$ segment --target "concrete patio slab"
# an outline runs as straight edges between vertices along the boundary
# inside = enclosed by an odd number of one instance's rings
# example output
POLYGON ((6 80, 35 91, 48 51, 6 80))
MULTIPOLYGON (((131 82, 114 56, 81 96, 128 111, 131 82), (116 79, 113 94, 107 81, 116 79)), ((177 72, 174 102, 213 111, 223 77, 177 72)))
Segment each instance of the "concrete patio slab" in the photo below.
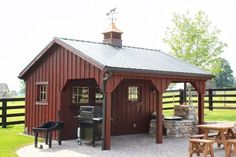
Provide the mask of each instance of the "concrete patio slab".
MULTIPOLYGON (((88 144, 89 143, 84 141, 82 145, 78 145, 77 140, 72 140, 62 141, 62 145, 59 146, 56 141, 53 141, 52 147, 50 150, 47 145, 43 144, 43 149, 36 148, 32 145, 27 146, 22 148, 17 151, 18 157, 188 157, 188 148, 189 144, 188 142, 188 138, 171 138, 163 137, 163 144, 155 144, 155 138, 149 135, 145 134, 139 134, 137 135, 113 136, 111 140, 111 150, 105 151, 101 151, 101 141, 96 142, 96 147, 93 147, 88 144)), ((223 148, 217 148, 216 144, 214 144, 214 151, 215 157, 224 157, 225 153, 223 148)))

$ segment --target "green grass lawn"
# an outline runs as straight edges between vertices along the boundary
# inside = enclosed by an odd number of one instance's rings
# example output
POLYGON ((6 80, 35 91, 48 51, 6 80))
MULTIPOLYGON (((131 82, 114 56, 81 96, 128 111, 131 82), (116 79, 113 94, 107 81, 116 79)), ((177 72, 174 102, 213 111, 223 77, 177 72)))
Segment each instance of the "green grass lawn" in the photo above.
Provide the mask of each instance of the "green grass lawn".
POLYGON ((33 137, 27 136, 20 134, 22 133, 24 129, 23 125, 17 125, 13 126, 9 126, 8 128, 0 128, 0 157, 17 157, 16 152, 16 150, 26 145, 31 144, 35 141, 34 140, 33 137))
POLYGON ((208 121, 227 121, 236 122, 236 110, 223 110, 215 109, 212 111, 208 111, 210 110, 205 109, 205 119, 206 123, 208 121))

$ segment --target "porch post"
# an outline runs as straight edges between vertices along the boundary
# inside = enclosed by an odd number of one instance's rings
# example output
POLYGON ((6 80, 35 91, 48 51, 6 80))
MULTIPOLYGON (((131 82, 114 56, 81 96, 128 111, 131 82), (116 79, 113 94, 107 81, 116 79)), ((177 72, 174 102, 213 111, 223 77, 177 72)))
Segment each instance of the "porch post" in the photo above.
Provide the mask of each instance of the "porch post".
MULTIPOLYGON (((204 102, 205 86, 205 81, 201 81, 197 80, 199 81, 191 82, 191 83, 196 90, 197 90, 198 94, 198 124, 204 124, 204 102)), ((203 133, 203 130, 201 129, 198 130, 199 133, 203 133)))
POLYGON ((156 143, 157 143, 161 144, 162 142, 162 113, 163 115, 162 110, 162 93, 158 91, 157 93, 156 102, 156 143))
POLYGON ((104 141, 104 150, 110 150, 110 146, 111 142, 110 143, 111 137, 111 92, 107 92, 106 95, 106 99, 105 114, 105 128, 104 132, 105 130, 104 134, 105 132, 104 141))
POLYGON ((204 122, 204 94, 202 91, 198 93, 198 122, 199 124, 203 124, 204 122))

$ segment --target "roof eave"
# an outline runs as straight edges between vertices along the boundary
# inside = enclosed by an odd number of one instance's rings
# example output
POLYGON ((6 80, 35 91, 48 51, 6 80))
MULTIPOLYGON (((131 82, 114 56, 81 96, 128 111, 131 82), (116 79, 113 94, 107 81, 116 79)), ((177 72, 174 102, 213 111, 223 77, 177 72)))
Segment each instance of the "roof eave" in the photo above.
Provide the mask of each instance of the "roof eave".
POLYGON ((24 79, 25 75, 30 68, 45 54, 52 45, 56 43, 57 44, 61 46, 70 51, 76 55, 80 57, 88 62, 89 62, 101 70, 103 70, 105 66, 93 59, 87 56, 81 52, 69 45, 64 42, 58 38, 56 37, 54 37, 52 41, 35 57, 23 70, 19 75, 18 78, 23 79, 24 79))
POLYGON ((60 45, 66 49, 73 53, 79 57, 80 57, 84 60, 88 62, 101 70, 103 70, 105 66, 106 65, 104 65, 92 58, 88 56, 82 52, 71 46, 64 42, 58 38, 56 38, 56 43, 60 45))
POLYGON ((46 53, 48 49, 55 43, 56 38, 57 37, 53 38, 53 40, 46 46, 45 47, 31 62, 21 71, 18 77, 18 78, 23 79, 24 79, 24 76, 29 69, 45 54, 45 51, 46 53))
POLYGON ((131 73, 137 73, 153 75, 162 75, 173 76, 190 77, 195 77, 207 79, 211 79, 215 77, 214 76, 213 74, 207 74, 191 73, 176 72, 164 71, 151 70, 141 69, 134 69, 126 68, 110 67, 105 67, 105 71, 110 72, 131 73))

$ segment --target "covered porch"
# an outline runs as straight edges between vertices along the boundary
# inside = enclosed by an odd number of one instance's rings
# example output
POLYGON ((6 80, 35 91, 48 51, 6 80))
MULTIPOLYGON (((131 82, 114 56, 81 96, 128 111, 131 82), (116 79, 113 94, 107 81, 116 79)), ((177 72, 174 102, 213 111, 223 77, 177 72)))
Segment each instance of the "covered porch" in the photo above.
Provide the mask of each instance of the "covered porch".
MULTIPOLYGON (((149 95, 144 97, 150 100, 143 102, 146 107, 145 111, 149 112, 149 116, 154 110, 157 114, 156 119, 156 137, 154 142, 159 144, 163 143, 162 130, 162 116, 163 114, 162 96, 164 92, 168 87, 170 83, 185 82, 191 83, 191 84, 195 89, 198 93, 198 124, 204 124, 204 100, 205 86, 205 82, 208 78, 204 77, 194 76, 167 76, 159 75, 135 74, 130 74, 128 75, 124 73, 112 73, 110 72, 105 74, 106 77, 103 80, 104 101, 103 106, 104 110, 103 119, 103 137, 102 150, 109 150, 113 144, 111 144, 111 136, 114 129, 112 125, 113 125, 113 112, 115 106, 116 109, 119 105, 114 106, 114 96, 118 96, 120 94, 116 94, 117 89, 119 91, 120 84, 124 82, 124 80, 128 80, 128 84, 132 82, 132 80, 138 80, 142 82, 147 82, 144 85, 145 92, 149 95), (149 105, 153 103, 154 104, 153 108, 149 105), (147 88, 149 88, 149 93, 147 89, 147 88)), ((131 112, 125 112, 128 114, 135 114, 132 110, 128 110, 131 112)), ((135 129, 136 126, 136 122, 132 123, 135 129)), ((119 125, 124 127, 126 125, 121 125, 122 121, 119 125)), ((135 110, 135 112, 143 112, 141 111, 135 110)), ((138 123, 143 120, 137 119, 139 121, 138 123)), ((144 128, 143 133, 146 133, 144 128)), ((147 124, 147 121, 143 123, 147 124)), ((144 124, 143 127, 146 128, 144 124)), ((118 98, 121 99, 123 98, 118 98)))

